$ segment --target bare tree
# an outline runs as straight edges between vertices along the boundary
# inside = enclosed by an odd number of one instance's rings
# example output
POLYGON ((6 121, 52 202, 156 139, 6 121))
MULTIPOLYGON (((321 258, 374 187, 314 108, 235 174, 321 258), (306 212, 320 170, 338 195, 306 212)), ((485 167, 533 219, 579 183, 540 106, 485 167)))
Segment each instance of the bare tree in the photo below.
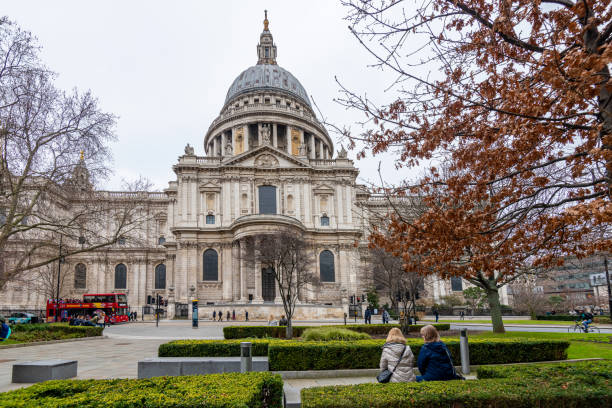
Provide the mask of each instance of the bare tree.
POLYGON ((261 267, 272 271, 279 290, 287 320, 286 338, 292 338, 293 333, 292 324, 296 304, 304 291, 311 285, 317 285, 319 281, 313 266, 315 256, 313 248, 300 233, 281 230, 266 234, 260 234, 252 237, 253 250, 247 258, 248 263, 261 265, 261 267))
MULTIPOLYGON (((39 268, 74 254, 98 249, 112 244, 133 232, 143 220, 138 209, 138 195, 123 201, 120 207, 112 193, 95 192, 93 188, 95 181, 109 174, 108 160, 110 156, 107 143, 115 139, 114 130, 115 116, 100 111, 96 100, 90 93, 66 92, 57 89, 53 82, 55 74, 47 69, 39 59, 38 46, 32 34, 20 29, 5 17, 0 22, 0 256, 4 261, 4 268, 0 272, 0 291, 10 281, 16 281, 23 272, 39 268)), ((149 185, 141 179, 127 189, 140 192, 149 185)))
POLYGON ((522 313, 528 313, 533 321, 535 320, 538 313, 545 311, 549 305, 548 298, 543 292, 534 279, 521 279, 510 286, 513 302, 513 310, 522 313))

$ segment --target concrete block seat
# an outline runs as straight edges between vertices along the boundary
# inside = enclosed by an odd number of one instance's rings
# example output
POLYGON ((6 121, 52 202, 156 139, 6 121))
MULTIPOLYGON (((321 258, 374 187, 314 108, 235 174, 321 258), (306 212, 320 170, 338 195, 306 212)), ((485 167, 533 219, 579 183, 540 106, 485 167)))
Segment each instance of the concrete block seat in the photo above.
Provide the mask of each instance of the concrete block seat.
MULTIPOLYGON (((171 376, 194 375, 234 372, 240 372, 240 357, 159 357, 157 358, 149 358, 138 362, 138 378, 148 378, 160 376, 171 376)), ((260 372, 269 370, 268 357, 252 357, 252 371, 260 372)))
POLYGON ((53 359, 47 360, 31 361, 13 364, 12 369, 12 383, 33 383, 51 380, 58 380, 72 378, 77 376, 77 360, 70 360, 53 359))

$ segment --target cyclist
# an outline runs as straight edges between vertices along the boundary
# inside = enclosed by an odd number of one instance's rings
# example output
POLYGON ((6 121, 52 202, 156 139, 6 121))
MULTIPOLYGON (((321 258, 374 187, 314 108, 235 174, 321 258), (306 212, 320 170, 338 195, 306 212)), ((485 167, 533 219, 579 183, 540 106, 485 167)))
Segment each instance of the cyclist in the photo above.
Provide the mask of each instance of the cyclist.
POLYGON ((580 316, 584 329, 585 333, 588 333, 588 326, 593 320, 593 315, 589 312, 585 311, 581 311, 580 316))

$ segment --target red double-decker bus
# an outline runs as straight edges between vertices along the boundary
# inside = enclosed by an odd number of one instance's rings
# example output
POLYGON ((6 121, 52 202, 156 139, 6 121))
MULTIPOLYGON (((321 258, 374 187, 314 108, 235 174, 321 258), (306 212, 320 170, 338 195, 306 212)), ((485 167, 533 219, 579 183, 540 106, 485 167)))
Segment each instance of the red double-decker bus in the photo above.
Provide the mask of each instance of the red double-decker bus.
POLYGON ((57 313, 57 321, 66 321, 72 316, 86 315, 91 316, 98 311, 103 311, 110 319, 111 323, 129 322, 127 298, 126 294, 120 293, 105 293, 103 294, 84 294, 82 302, 78 299, 59 299, 59 303, 54 299, 47 299, 47 313, 46 318, 47 322, 55 322, 57 313))

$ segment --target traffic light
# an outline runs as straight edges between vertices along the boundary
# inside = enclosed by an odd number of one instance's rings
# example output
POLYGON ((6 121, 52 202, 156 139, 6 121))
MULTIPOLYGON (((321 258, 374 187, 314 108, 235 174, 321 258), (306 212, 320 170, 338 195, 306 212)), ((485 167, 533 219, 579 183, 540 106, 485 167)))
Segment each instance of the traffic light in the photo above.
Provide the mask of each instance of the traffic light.
POLYGON ((164 307, 167 307, 168 305, 168 301, 166 298, 164 301, 164 307))
POLYGON ((147 297, 147 304, 151 304, 153 303, 152 298, 151 294, 150 296, 149 294, 147 297))
POLYGON ((352 295, 350 297, 350 304, 354 304, 355 302, 355 297, 356 296, 352 295))
POLYGON ((360 297, 357 297, 357 303, 360 303, 360 297))

